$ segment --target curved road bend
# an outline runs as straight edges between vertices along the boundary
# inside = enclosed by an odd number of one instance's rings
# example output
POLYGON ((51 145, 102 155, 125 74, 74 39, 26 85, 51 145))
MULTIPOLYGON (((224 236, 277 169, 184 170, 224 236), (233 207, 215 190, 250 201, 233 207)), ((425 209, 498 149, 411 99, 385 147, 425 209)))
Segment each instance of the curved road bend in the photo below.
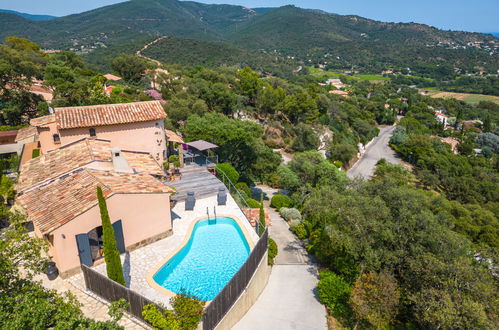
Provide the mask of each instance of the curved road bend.
POLYGON ((318 300, 315 293, 318 280, 318 274, 316 266, 312 263, 300 240, 291 232, 287 223, 274 208, 270 208, 268 200, 279 191, 260 184, 257 188, 263 191, 268 199, 264 203, 272 222, 270 228, 270 235, 276 242, 279 250, 267 285, 255 303, 241 320, 231 330, 286 330, 290 329, 305 330, 327 330, 326 312, 325 308, 318 300))
POLYGON ((347 176, 351 178, 359 176, 368 179, 373 175, 376 164, 380 159, 384 158, 389 162, 395 164, 401 164, 401 160, 396 155, 389 145, 389 141, 395 129, 396 125, 391 126, 386 126, 380 127, 379 135, 374 139, 365 152, 353 167, 347 171, 347 176))

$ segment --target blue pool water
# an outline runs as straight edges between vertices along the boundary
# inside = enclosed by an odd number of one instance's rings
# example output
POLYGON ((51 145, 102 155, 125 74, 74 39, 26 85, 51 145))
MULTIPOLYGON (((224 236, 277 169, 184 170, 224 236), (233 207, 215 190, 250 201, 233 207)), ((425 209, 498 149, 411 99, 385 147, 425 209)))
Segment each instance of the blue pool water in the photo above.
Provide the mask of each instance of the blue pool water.
POLYGON ((186 292, 193 295, 199 299, 207 301, 214 299, 217 295, 245 262, 250 253, 250 248, 240 228, 234 219, 226 217, 217 217, 216 220, 202 220, 196 223, 188 243, 153 275, 153 279, 161 286, 176 293, 186 292))

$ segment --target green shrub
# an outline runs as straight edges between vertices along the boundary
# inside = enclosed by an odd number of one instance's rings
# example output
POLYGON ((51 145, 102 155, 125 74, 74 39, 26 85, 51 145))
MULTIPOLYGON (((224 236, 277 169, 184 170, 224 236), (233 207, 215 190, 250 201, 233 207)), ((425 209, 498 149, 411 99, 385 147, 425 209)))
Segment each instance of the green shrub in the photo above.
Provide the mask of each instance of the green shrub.
POLYGON ((303 223, 301 223, 297 225, 291 228, 291 229, 296 236, 301 239, 304 239, 308 237, 308 234, 306 229, 303 223))
POLYGON ((320 279, 317 287, 317 291, 320 301, 329 308, 331 313, 335 316, 347 316, 349 313, 348 300, 351 289, 350 285, 340 276, 330 271, 325 270, 320 272, 320 279))
POLYGON ((180 160, 178 155, 170 155, 168 159, 169 163, 175 164, 173 165, 177 168, 181 167, 180 166, 180 160))
POLYGON ((220 173, 224 173, 227 178, 235 185, 238 181, 240 176, 236 169, 230 164, 228 163, 221 163, 216 166, 215 170, 217 173, 217 177, 223 181, 222 176, 223 178, 223 174, 220 173))
POLYGON ((287 221, 290 223, 290 226, 295 226, 299 224, 301 222, 302 218, 300 211, 298 209, 294 208, 281 207, 279 210, 280 215, 287 221))
POLYGON ((237 190, 241 193, 243 193, 247 196, 250 197, 251 195, 251 191, 248 185, 244 182, 238 182, 235 186, 237 190))
POLYGON ((278 252, 278 247, 276 243, 272 238, 268 238, 268 263, 269 265, 273 265, 274 263, 274 258, 277 256, 278 252))
POLYGON ((40 149, 33 149, 32 152, 32 158, 36 158, 39 157, 40 153, 40 149))
POLYGON ((249 207, 252 208, 260 208, 260 203, 254 199, 250 198, 249 198, 247 199, 246 200, 246 201, 249 207))
POLYGON ((204 306, 205 302, 197 300, 183 293, 182 292, 169 300, 174 310, 166 310, 163 312, 154 305, 145 305, 142 314, 144 319, 157 329, 172 330, 192 330, 196 329, 201 319, 204 312, 204 306))
POLYGON ((292 201, 291 200, 288 196, 282 195, 274 195, 271 200, 271 206, 275 207, 278 211, 281 207, 288 207, 290 206, 292 201))

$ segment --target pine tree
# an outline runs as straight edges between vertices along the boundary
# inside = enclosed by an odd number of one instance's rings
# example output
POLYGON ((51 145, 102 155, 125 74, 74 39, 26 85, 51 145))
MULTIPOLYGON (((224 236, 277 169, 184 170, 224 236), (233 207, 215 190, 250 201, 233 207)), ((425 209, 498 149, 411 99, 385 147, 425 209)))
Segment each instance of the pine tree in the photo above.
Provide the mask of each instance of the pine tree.
POLYGON ((102 223, 103 233, 104 255, 108 277, 118 283, 125 285, 124 277, 120 258, 120 254, 117 247, 114 230, 111 224, 110 218, 108 213, 106 201, 103 195, 102 189, 99 185, 97 188, 97 193, 102 223))

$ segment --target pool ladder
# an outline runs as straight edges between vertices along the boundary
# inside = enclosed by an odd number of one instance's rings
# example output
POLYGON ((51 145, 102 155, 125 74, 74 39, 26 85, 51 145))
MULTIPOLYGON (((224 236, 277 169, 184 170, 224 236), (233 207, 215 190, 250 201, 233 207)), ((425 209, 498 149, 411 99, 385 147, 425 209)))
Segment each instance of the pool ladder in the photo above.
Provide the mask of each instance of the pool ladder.
POLYGON ((214 215, 213 219, 210 219, 209 208, 208 206, 207 208, 207 215, 209 224, 214 223, 216 223, 216 208, 214 205, 213 210, 214 215))

